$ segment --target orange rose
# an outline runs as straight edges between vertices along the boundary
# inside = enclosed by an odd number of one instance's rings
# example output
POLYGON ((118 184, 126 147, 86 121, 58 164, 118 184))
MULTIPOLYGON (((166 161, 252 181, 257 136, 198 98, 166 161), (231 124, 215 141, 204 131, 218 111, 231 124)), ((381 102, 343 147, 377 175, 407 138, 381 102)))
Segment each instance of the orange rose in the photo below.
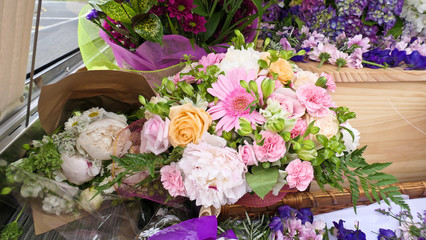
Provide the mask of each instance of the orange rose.
POLYGON ((277 73, 278 73, 278 80, 284 85, 288 83, 288 81, 292 80, 294 73, 291 64, 287 61, 283 59, 279 58, 278 61, 272 63, 269 68, 270 72, 277 73))
POLYGON ((179 146, 185 146, 190 143, 198 143, 198 141, 202 136, 208 129, 212 122, 212 118, 205 110, 198 108, 194 107, 191 103, 187 103, 187 104, 179 106, 175 106, 170 108, 169 119, 170 117, 169 134, 170 142, 174 147, 179 146))

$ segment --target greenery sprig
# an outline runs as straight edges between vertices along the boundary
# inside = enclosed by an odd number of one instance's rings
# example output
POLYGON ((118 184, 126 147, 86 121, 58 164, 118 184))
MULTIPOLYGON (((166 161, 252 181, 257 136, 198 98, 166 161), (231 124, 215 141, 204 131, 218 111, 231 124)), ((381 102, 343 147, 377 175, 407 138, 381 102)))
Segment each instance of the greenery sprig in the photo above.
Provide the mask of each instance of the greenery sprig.
POLYGON ((231 219, 231 218, 224 221, 219 222, 218 229, 218 234, 221 234, 227 230, 231 228, 236 235, 238 239, 257 240, 266 240, 270 238, 271 231, 269 225, 269 217, 267 214, 263 214, 256 219, 252 219, 246 212, 246 218, 241 220, 231 219))
POLYGON ((23 232, 22 228, 17 221, 18 221, 24 210, 26 205, 24 205, 18 215, 14 221, 8 224, 1 230, 0 235, 0 239, 5 240, 18 240, 19 236, 21 236, 23 232))

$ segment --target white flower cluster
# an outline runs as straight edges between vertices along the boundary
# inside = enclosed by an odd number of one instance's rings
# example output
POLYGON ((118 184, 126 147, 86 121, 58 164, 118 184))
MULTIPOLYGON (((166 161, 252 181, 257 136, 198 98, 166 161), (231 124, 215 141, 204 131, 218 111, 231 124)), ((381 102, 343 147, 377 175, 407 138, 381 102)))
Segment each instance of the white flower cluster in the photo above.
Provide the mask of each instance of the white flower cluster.
POLYGON ((426 16, 425 12, 426 8, 426 0, 405 0, 404 3, 401 14, 401 17, 405 18, 406 21, 414 25, 415 29, 418 33, 422 33, 424 36, 426 33, 426 27, 425 29, 426 21, 426 16))
POLYGON ((75 207, 73 202, 71 201, 65 200, 65 199, 52 194, 47 194, 43 200, 42 203, 42 208, 45 212, 54 214, 59 215, 62 213, 68 213, 72 212, 73 208, 75 207))
POLYGON ((259 72, 259 68, 258 61, 261 56, 261 52, 257 51, 252 48, 240 50, 236 50, 232 45, 228 50, 226 55, 219 65, 219 68, 227 74, 230 70, 238 68, 242 68, 246 70, 247 73, 251 70, 255 70, 256 73, 259 72))

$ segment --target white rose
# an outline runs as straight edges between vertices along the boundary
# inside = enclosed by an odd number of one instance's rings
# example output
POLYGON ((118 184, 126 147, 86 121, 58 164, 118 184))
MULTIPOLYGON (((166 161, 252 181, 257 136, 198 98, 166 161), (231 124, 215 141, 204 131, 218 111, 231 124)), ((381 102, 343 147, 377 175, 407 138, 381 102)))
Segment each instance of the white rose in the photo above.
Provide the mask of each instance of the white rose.
POLYGON ((63 162, 61 166, 63 173, 69 182, 79 185, 91 180, 100 173, 101 168, 95 164, 92 163, 82 156, 77 155, 69 156, 65 154, 62 154, 61 158, 63 162))
POLYGON ((316 73, 313 73, 309 71, 299 71, 294 75, 293 84, 294 88, 296 89, 305 84, 315 84, 319 77, 318 76, 316 73))
POLYGON ((261 53, 257 51, 256 51, 252 48, 240 50, 235 50, 233 46, 231 46, 228 50, 224 58, 219 65, 219 68, 226 73, 231 70, 237 68, 241 68, 245 69, 247 73, 251 70, 255 70, 256 74, 257 73, 259 72, 259 68, 258 61, 260 59, 261 53))
MULTIPOLYGON (((314 126, 316 126, 320 128, 320 129, 318 133, 319 134, 325 135, 329 140, 331 138, 338 133, 339 129, 339 122, 334 112, 331 112, 328 116, 320 118, 316 118, 309 115, 307 115, 307 124, 309 125, 312 121, 316 120, 314 124, 314 126)), ((308 135, 309 139, 315 141, 317 148, 322 146, 316 139, 314 135, 310 134, 308 135)))
POLYGON ((79 152, 84 155, 85 152, 94 159, 99 160, 107 160, 111 159, 111 155, 118 156, 127 152, 131 146, 131 142, 129 139, 131 133, 129 129, 125 129, 128 125, 122 121, 117 119, 105 118, 92 123, 81 133, 76 142, 76 146, 79 152))
POLYGON ((354 136, 354 140, 351 135, 347 130, 343 129, 341 130, 342 134, 342 138, 344 142, 346 149, 345 151, 351 152, 357 149, 357 147, 361 144, 359 143, 360 137, 360 132, 356 129, 352 127, 349 123, 345 123, 341 125, 350 130, 351 130, 354 136))

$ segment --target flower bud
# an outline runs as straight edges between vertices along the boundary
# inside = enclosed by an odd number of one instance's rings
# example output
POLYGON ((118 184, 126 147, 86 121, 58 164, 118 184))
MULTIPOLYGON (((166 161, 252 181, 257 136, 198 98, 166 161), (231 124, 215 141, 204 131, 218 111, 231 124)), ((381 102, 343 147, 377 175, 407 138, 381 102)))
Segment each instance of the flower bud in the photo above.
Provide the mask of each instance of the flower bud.
POLYGON ((314 149, 315 147, 315 143, 311 140, 304 140, 303 143, 303 149, 310 150, 314 149))
POLYGON ((269 168, 271 164, 269 163, 271 162, 263 162, 262 165, 262 167, 266 169, 267 168, 269 168))
POLYGON ((80 203, 80 207, 86 211, 91 212, 99 209, 103 201, 103 197, 99 194, 94 197, 97 192, 97 191, 91 188, 87 188, 81 192, 79 198, 80 203))
POLYGON ((249 86, 250 88, 255 94, 258 93, 258 86, 256 82, 252 80, 249 82, 249 86))
POLYGON ((272 129, 271 130, 275 132, 282 132, 280 131, 284 130, 285 124, 285 120, 280 118, 275 121, 274 121, 272 125, 272 129))
POLYGON ((261 88, 263 95, 264 100, 265 100, 271 95, 275 88, 275 81, 269 78, 267 78, 263 80, 261 84, 261 88))
POLYGON ((246 136, 252 133, 253 128, 252 130, 251 123, 249 121, 244 118, 239 118, 240 127, 241 128, 237 130, 238 134, 242 136, 246 136))
POLYGON ((249 90, 249 86, 247 82, 243 80, 240 80, 240 84, 244 89, 249 90))
POLYGON ((323 88, 326 87, 327 79, 325 77, 322 77, 318 78, 318 79, 315 84, 316 86, 323 87, 323 88))
POLYGON ((230 141, 232 138, 232 133, 230 132, 223 131, 222 136, 224 139, 230 141))
POLYGON ((194 90, 193 86, 185 82, 179 82, 179 84, 181 88, 187 95, 192 97, 194 95, 193 88, 194 90))
POLYGON ((295 151, 299 151, 301 148, 301 147, 300 143, 297 142, 293 144, 293 148, 295 151))
POLYGON ((166 86, 167 90, 171 92, 175 91, 176 88, 175 83, 174 84, 171 80, 167 79, 166 82, 166 86))
POLYGON ((306 161, 310 161, 315 160, 318 154, 316 150, 314 149, 310 150, 302 149, 301 150, 297 152, 298 157, 302 160, 306 161))

